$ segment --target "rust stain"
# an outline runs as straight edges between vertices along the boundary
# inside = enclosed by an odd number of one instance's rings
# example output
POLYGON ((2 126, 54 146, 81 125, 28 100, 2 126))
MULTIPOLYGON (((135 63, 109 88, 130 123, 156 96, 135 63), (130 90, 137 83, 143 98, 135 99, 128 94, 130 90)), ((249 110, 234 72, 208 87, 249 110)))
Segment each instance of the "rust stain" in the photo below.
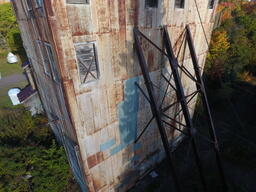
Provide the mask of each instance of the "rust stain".
POLYGON ((95 154, 90 156, 87 158, 87 161, 89 169, 90 169, 97 165, 97 157, 95 154))
POLYGON ((87 161, 89 169, 93 168, 94 167, 104 161, 104 157, 103 152, 99 152, 97 153, 92 155, 87 158, 87 161))
POLYGON ((119 19, 120 31, 124 31, 126 28, 126 13, 125 0, 118 0, 118 7, 119 19))

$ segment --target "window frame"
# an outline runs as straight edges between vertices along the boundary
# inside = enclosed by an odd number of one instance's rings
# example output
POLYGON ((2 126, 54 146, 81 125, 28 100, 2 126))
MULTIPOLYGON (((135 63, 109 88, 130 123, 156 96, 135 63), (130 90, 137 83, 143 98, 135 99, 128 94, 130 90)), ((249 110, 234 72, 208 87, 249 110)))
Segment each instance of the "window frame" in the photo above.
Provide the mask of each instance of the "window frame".
POLYGON ((26 8, 28 12, 33 10, 33 7, 32 0, 25 0, 25 2, 26 8), (29 2, 31 3, 28 3, 29 2))
POLYGON ((90 41, 90 42, 74 43, 74 47, 75 49, 77 62, 78 72, 79 77, 81 85, 84 85, 91 82, 94 82, 100 79, 100 71, 98 59, 97 45, 96 41, 90 41), (92 44, 93 48, 94 56, 95 60, 96 74, 96 78, 92 79, 94 80, 86 81, 85 79, 84 83, 82 79, 81 80, 81 75, 79 63, 80 61, 79 62, 77 53, 76 49, 76 46, 83 45, 89 45, 87 44, 92 44))
POLYGON ((145 8, 148 9, 157 9, 159 5, 159 0, 149 0, 145 0, 145 8), (150 3, 154 4, 153 3, 153 1, 156 1, 156 6, 149 5, 150 3), (150 1, 150 2, 149 3, 149 1, 150 1), (151 2, 151 1, 152 1, 152 2, 151 2))
POLYGON ((82 5, 85 4, 83 5, 90 4, 90 0, 83 0, 86 2, 72 2, 74 3, 68 2, 70 0, 66 0, 66 4, 72 4, 70 5, 74 4, 78 4, 82 5))
POLYGON ((44 70, 44 71, 47 76, 51 77, 51 70, 49 65, 49 61, 46 61, 45 58, 47 55, 45 54, 46 52, 44 45, 44 42, 40 41, 41 40, 36 40, 37 47, 39 51, 41 59, 43 63, 42 62, 44 70))
POLYGON ((53 80, 57 83, 60 83, 60 78, 58 70, 56 58, 55 53, 51 44, 47 42, 44 42, 44 46, 46 51, 47 57, 50 65, 51 73, 52 71, 52 76, 53 80), (50 48, 51 52, 51 54, 49 53, 49 49, 47 48, 50 48))
POLYGON ((175 10, 176 9, 184 9, 185 7, 185 0, 175 0, 174 3, 175 10), (179 5, 177 5, 177 1, 179 1, 179 5))
POLYGON ((39 9, 37 8, 43 8, 44 2, 43 4, 44 0, 35 0, 35 8, 39 9), (39 6, 38 1, 42 2, 41 3, 39 6))
POLYGON ((215 0, 209 0, 208 3, 208 9, 214 9, 215 4, 215 0))

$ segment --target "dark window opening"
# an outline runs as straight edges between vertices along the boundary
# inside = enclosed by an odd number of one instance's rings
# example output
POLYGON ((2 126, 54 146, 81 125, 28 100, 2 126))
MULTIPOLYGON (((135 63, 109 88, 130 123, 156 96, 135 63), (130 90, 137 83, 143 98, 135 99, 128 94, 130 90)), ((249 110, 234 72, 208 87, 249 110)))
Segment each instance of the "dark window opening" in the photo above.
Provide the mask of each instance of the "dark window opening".
POLYGON ((175 0, 175 8, 184 8, 185 0, 175 0))
POLYGON ((75 47, 78 63, 79 72, 81 83, 85 83, 93 81, 98 79, 99 77, 99 70, 97 56, 96 47, 95 43, 83 43, 79 44, 76 44, 75 47))
POLYGON ((89 4, 89 0, 67 0, 67 3, 70 4, 89 4))
POLYGON ((212 0, 209 0, 208 8, 211 9, 215 8, 214 7, 214 2, 216 1, 212 0))
POLYGON ((158 0, 146 0, 145 3, 145 7, 148 8, 157 8, 158 6, 158 0))

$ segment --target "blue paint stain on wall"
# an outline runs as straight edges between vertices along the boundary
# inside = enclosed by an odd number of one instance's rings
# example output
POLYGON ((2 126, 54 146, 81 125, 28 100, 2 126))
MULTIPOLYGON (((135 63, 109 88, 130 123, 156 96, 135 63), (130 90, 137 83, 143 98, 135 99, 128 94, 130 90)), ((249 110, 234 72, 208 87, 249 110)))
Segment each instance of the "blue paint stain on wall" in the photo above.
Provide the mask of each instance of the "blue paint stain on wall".
POLYGON ((114 138, 111 139, 100 145, 100 151, 105 151, 112 147, 114 145, 115 145, 116 142, 114 138))
POLYGON ((119 152, 130 144, 134 142, 136 138, 137 134, 137 118, 139 107, 139 91, 135 84, 135 82, 139 82, 139 77, 137 77, 126 80, 124 84, 124 97, 125 95, 124 101, 121 102, 118 106, 119 121, 120 141, 120 145, 115 147, 110 151, 111 155, 114 155, 119 152))

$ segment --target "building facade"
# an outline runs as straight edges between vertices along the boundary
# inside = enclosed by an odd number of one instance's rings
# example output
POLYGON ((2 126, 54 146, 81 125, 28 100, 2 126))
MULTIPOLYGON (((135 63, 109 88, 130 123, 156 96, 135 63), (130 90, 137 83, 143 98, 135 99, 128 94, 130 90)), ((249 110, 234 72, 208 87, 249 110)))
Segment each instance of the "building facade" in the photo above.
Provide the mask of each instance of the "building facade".
MULTIPOLYGON (((176 54, 180 53, 178 58, 189 70, 191 63, 187 47, 181 43, 186 24, 190 26, 193 36, 200 65, 203 69, 208 49, 204 33, 209 42, 213 25, 217 0, 198 0, 194 1, 182 0, 12 0, 13 5, 20 28, 24 45, 33 69, 34 76, 43 105, 51 126, 58 140, 64 144, 70 165, 82 191, 98 192, 109 191, 126 191, 151 168, 163 159, 164 153, 158 131, 154 121, 138 143, 134 143, 135 139, 145 126, 152 116, 150 106, 134 84, 136 83, 144 87, 140 69, 134 47, 134 39, 133 30, 135 25, 156 44, 162 47, 162 27, 167 26, 176 54), (198 11, 201 17, 200 21, 198 11)), ((150 74, 157 88, 163 86, 164 81, 161 77, 161 73, 170 73, 167 60, 146 42, 142 42, 143 50, 148 62, 150 74)), ((187 95, 195 90, 195 86, 185 75, 182 79, 187 95)), ((170 142, 178 142, 181 137, 179 133, 171 131, 169 135, 170 142)), ((173 90, 170 94, 169 100, 164 102, 167 105, 176 98, 173 90)), ((192 114, 196 102, 195 98, 190 105, 192 114)), ((162 95, 161 91, 155 91, 160 101, 162 95)), ((175 115, 179 108, 167 112, 175 115)), ((175 118, 183 118, 181 115, 175 118)))

